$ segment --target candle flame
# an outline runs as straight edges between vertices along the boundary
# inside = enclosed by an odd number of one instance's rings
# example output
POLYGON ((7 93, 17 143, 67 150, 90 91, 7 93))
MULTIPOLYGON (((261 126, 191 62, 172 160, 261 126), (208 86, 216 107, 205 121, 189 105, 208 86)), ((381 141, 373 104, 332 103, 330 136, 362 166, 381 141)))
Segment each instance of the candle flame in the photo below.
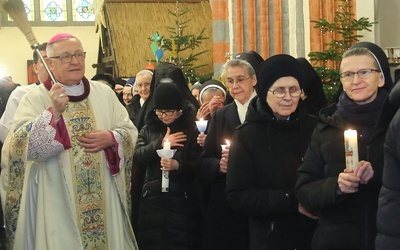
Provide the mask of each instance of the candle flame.
POLYGON ((199 121, 203 121, 205 119, 201 118, 200 117, 199 121))
POLYGON ((357 131, 352 129, 348 129, 344 131, 345 136, 353 136, 357 137, 357 131))
POLYGON ((230 141, 226 139, 225 138, 226 145, 230 145, 230 141))

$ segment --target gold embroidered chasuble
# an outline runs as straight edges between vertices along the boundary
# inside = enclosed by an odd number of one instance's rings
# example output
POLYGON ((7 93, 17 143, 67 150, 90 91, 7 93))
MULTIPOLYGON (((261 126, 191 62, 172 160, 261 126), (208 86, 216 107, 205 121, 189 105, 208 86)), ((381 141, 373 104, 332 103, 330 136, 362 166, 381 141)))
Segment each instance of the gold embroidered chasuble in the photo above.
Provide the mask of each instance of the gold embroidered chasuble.
POLYGON ((19 239, 26 240, 28 245, 63 248, 67 249, 74 245, 78 249, 107 249, 111 246, 121 249, 136 249, 137 246, 129 220, 130 199, 129 188, 133 150, 137 135, 137 130, 130 121, 126 111, 116 98, 113 92, 103 88, 102 84, 91 83, 91 91, 89 97, 79 102, 70 102, 63 114, 63 119, 70 138, 71 148, 65 150, 62 144, 55 139, 57 132, 50 124, 52 114, 46 109, 51 105, 47 91, 43 86, 22 100, 16 114, 22 121, 17 120, 9 141, 10 148, 8 185, 6 211, 6 228, 9 246, 17 245, 24 249, 24 244, 17 243, 19 239), (111 131, 116 141, 114 150, 120 158, 119 173, 112 176, 106 164, 107 160, 103 151, 96 153, 86 153, 77 141, 77 136, 99 129, 111 131), (26 109, 35 102, 35 111, 26 109), (35 202, 30 202, 29 196, 36 197, 35 202), (35 233, 28 231, 31 225, 35 233), (33 204, 38 206, 27 210, 33 204), (66 240, 58 240, 60 235, 66 240), (53 224, 61 222, 59 227, 53 224), (66 218, 61 218, 61 211, 66 218), (34 160, 26 162, 26 158, 34 160), (40 111, 40 106, 46 110, 40 111), (33 226, 28 221, 34 221, 33 226), (103 101, 110 99, 110 103, 103 101))
POLYGON ((69 104, 64 114, 64 118, 68 131, 73 135, 71 138, 71 168, 73 179, 73 187, 76 194, 75 199, 76 209, 78 217, 78 227, 82 236, 83 245, 85 249, 107 249, 107 237, 105 213, 105 206, 103 197, 104 187, 104 173, 101 167, 99 154, 86 153, 80 145, 77 137, 93 131, 95 126, 93 118, 87 99, 83 101, 69 104))

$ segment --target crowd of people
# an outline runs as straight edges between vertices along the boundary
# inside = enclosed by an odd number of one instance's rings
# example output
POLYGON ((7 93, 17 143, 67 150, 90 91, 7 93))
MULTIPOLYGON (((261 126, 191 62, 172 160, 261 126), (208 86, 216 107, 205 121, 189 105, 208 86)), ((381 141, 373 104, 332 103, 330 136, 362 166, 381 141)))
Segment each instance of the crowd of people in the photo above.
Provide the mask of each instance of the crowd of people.
POLYGON ((152 70, 143 69, 125 82, 108 73, 99 73, 89 80, 85 76, 85 50, 79 39, 71 34, 59 33, 42 45, 33 54, 38 83, 19 87, 9 76, 0 82, 0 140, 2 144, 0 191, 6 238, 8 249, 224 249, 253 250, 400 249, 399 219, 396 214, 400 198, 400 183, 397 178, 400 174, 399 129, 400 86, 393 84, 387 57, 380 47, 371 42, 358 42, 343 54, 339 70, 342 89, 336 102, 328 105, 321 80, 308 60, 283 53, 264 59, 255 51, 239 53, 224 64, 220 78, 188 86, 181 68, 171 63, 161 62, 152 70), (357 130, 356 145, 349 154, 359 155, 351 168, 344 131, 348 129, 357 130), (202 121, 205 129, 198 128, 196 121, 202 121))

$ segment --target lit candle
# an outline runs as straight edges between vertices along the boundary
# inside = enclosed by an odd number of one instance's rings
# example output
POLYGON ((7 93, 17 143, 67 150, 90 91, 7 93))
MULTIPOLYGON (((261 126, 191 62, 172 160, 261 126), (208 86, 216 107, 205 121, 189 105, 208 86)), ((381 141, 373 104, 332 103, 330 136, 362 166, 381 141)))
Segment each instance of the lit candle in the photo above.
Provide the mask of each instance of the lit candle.
POLYGON ((200 118, 200 120, 196 121, 196 125, 200 133, 204 133, 206 130, 208 121, 203 119, 204 118, 200 118))
POLYGON ((221 146, 222 150, 225 150, 226 147, 230 145, 230 141, 226 139, 225 140, 226 144, 222 145, 221 146))
POLYGON ((163 145, 163 149, 166 150, 170 150, 171 148, 171 142, 167 141, 169 140, 167 138, 163 145))
POLYGON ((344 131, 344 137, 346 165, 346 169, 349 171, 353 171, 356 165, 359 161, 358 150, 358 146, 357 131, 355 130, 349 129, 344 131))

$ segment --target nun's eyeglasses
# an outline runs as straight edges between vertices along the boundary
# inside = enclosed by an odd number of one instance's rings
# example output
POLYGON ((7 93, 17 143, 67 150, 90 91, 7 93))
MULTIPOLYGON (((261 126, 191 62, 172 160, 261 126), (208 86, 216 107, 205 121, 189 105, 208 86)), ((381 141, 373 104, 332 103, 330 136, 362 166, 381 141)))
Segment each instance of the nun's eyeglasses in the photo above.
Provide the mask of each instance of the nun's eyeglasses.
POLYGON ((279 87, 273 90, 269 90, 267 91, 272 92, 273 95, 279 98, 281 98, 285 97, 286 93, 289 93, 290 96, 294 98, 300 97, 302 93, 302 89, 300 89, 296 87, 289 87, 287 88, 283 87, 279 87))
POLYGON ((245 83, 251 76, 246 77, 244 76, 240 76, 236 79, 232 78, 227 78, 226 81, 228 86, 232 86, 236 83, 237 85, 241 85, 245 83))
POLYGON ((347 71, 340 74, 340 78, 345 82, 349 82, 353 80, 356 73, 358 77, 362 79, 368 79, 373 72, 381 72, 380 70, 372 69, 362 69, 356 72, 347 71))

